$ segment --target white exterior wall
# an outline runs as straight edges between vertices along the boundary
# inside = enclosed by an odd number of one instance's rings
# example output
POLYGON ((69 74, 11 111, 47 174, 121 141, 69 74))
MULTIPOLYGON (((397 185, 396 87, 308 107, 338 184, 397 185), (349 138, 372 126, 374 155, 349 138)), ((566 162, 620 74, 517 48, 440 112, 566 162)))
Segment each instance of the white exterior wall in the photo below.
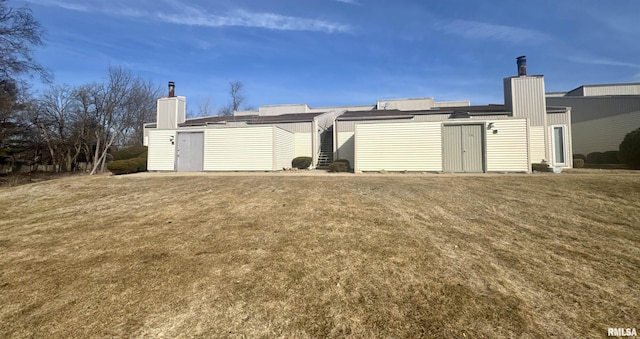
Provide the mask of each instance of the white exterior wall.
POLYGON ((626 134, 640 127, 640 111, 634 112, 576 123, 572 123, 573 149, 574 153, 587 155, 592 152, 603 152, 607 151, 618 150, 620 145, 626 134))
POLYGON ((377 171, 381 170, 396 171, 442 171, 442 149, 441 122, 403 122, 401 123, 356 124, 355 139, 355 156, 354 169, 361 171, 377 171))
POLYGON ((176 130, 150 130, 148 140, 149 141, 147 167, 148 171, 175 171, 175 148, 176 130))
POLYGON ((540 163, 543 159, 549 162, 549 160, 547 157, 545 147, 545 126, 530 126, 530 141, 531 163, 540 163))
POLYGON ((304 156, 308 157, 312 157, 313 150, 312 149, 312 133, 295 133, 294 137, 295 147, 294 153, 294 157, 304 156))
POLYGON ((352 167, 354 163, 354 153, 355 143, 354 145, 355 136, 354 138, 355 132, 337 132, 337 143, 336 141, 337 159, 348 159, 352 167))
POLYGON ((254 127, 224 128, 210 129, 205 131, 204 159, 204 171, 269 171, 273 170, 274 160, 274 126, 258 126, 254 127))
POLYGON ((295 135, 292 133, 276 127, 274 127, 275 140, 274 155, 275 162, 274 166, 274 170, 278 170, 291 167, 291 163, 295 155, 295 135))
POLYGON ((530 172, 530 165, 528 151, 528 125, 526 119, 511 119, 507 120, 495 120, 493 129, 486 131, 486 163, 487 171, 530 172), (493 130, 499 131, 494 134, 493 130))

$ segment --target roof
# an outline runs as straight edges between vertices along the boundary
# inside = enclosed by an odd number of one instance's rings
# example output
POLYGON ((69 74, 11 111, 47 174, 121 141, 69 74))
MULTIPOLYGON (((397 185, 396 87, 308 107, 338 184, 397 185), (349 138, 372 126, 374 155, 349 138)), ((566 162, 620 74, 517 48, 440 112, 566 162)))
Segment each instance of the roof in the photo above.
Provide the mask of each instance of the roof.
POLYGON ((427 110, 404 111, 396 110, 382 110, 360 111, 350 111, 346 112, 337 118, 337 120, 364 120, 368 118, 371 119, 391 119, 411 118, 417 115, 426 115, 449 114, 459 113, 461 112, 468 113, 469 116, 473 116, 510 114, 511 112, 505 110, 505 105, 483 105, 481 106, 468 106, 446 107, 437 107, 427 110))
POLYGON ((323 112, 317 113, 297 113, 268 116, 249 115, 243 116, 214 116, 188 119, 183 123, 179 124, 180 127, 189 126, 194 126, 219 123, 234 122, 245 122, 248 124, 268 124, 279 123, 302 122, 312 122, 316 116, 323 114, 323 112))
POLYGON ((566 96, 570 96, 575 92, 579 91, 580 89, 598 87, 612 87, 633 86, 640 86, 640 82, 634 82, 632 83, 620 83, 600 84, 592 84, 582 85, 574 89, 567 92, 566 96))

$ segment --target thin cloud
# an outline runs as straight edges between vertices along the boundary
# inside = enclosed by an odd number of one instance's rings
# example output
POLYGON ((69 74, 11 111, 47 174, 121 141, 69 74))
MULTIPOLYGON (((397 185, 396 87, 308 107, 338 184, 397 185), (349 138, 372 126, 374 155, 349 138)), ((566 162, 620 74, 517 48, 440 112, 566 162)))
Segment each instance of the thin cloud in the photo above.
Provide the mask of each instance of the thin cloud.
POLYGON ((473 21, 459 20, 455 20, 444 24, 438 29, 447 33, 457 35, 471 39, 488 39, 518 43, 516 42, 542 43, 552 39, 548 35, 532 30, 509 26, 499 25, 473 21))
POLYGON ((347 4, 360 6, 362 5, 359 1, 355 0, 334 0, 334 1, 347 4))
POLYGON ((54 7, 58 7, 69 10, 85 12, 89 12, 90 8, 83 4, 72 2, 56 0, 27 0, 27 2, 33 3, 39 5, 54 7))
MULTIPOLYGON (((240 9, 219 15, 210 13, 205 10, 189 6, 176 6, 174 11, 166 12, 151 11, 121 6, 100 7, 61 0, 26 0, 32 3, 47 6, 59 7, 70 10, 86 12, 97 12, 109 15, 145 19, 151 18, 163 22, 181 25, 209 27, 213 28, 230 26, 258 28, 288 31, 308 31, 332 33, 342 33, 350 31, 350 25, 335 22, 282 15, 274 13, 261 13, 248 11, 240 9)), ((354 0, 341 0, 354 2, 354 0)))
POLYGON ((610 66, 628 67, 640 69, 640 64, 631 63, 612 60, 604 59, 593 59, 581 57, 569 57, 568 60, 581 63, 590 64, 610 66))
POLYGON ((214 15, 192 8, 187 8, 183 13, 175 14, 157 13, 156 18, 162 21, 175 24, 194 26, 215 27, 219 27, 232 26, 262 28, 275 30, 298 31, 313 31, 333 33, 338 32, 348 32, 350 28, 346 25, 328 21, 285 16, 272 13, 258 13, 241 10, 237 10, 225 15, 214 15))

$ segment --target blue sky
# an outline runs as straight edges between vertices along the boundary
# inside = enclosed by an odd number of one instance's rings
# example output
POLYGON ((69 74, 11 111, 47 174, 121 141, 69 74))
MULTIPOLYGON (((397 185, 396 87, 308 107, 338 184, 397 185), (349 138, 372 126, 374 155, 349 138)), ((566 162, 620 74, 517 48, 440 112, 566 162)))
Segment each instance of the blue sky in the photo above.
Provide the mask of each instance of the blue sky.
POLYGON ((209 98, 216 109, 228 101, 228 81, 237 80, 244 82, 248 104, 254 106, 305 102, 313 107, 340 105, 374 104, 378 98, 434 97, 437 101, 471 100, 472 104, 503 103, 502 78, 516 74, 515 57, 527 55, 529 74, 545 74, 547 91, 564 91, 586 84, 626 82, 640 82, 640 0, 559 0, 481 1, 459 0, 427 1, 392 0, 219 0, 174 1, 170 0, 24 0, 11 2, 16 6, 27 5, 46 30, 46 46, 37 50, 37 60, 54 73, 56 83, 81 84, 99 80, 105 76, 109 65, 123 66, 165 88, 167 81, 176 81, 176 94, 187 96, 188 110, 197 111, 197 106, 209 98))

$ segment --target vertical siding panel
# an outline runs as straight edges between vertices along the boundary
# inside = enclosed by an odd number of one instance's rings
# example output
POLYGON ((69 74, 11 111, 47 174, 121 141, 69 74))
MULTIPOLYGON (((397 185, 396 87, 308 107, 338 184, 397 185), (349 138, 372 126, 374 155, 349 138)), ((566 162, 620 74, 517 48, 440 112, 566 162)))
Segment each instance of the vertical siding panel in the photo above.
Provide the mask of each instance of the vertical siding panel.
POLYGON ((443 170, 446 172, 463 172, 462 153, 462 129, 460 125, 445 125, 443 128, 443 170))
POLYGON ((509 83, 512 94, 512 101, 507 102, 512 106, 513 116, 517 118, 530 118, 530 126, 545 126, 546 102, 544 80, 543 76, 528 76, 526 77, 514 77, 505 79, 505 83, 509 83))
POLYGON ((462 125, 463 149, 463 170, 466 172, 484 172, 483 149, 483 135, 482 131, 484 126, 476 125, 462 125))
POLYGON ((273 126, 264 126, 233 128, 225 128, 209 129, 205 131, 205 152, 204 171, 269 171, 273 170, 273 156, 274 152, 273 145, 273 126))
POLYGON ((356 124, 355 139, 355 170, 370 171, 388 170, 393 171, 442 171, 442 154, 441 123, 433 122, 388 122, 373 124, 356 124))
POLYGON ((175 154, 176 130, 149 130, 148 166, 147 167, 149 171, 175 171, 175 154), (173 146, 171 143, 172 137, 174 141, 173 146))
POLYGON ((276 139, 276 166, 273 170, 279 170, 283 168, 287 168, 291 167, 291 162, 295 156, 295 136, 294 134, 279 128, 275 127, 276 139))
POLYGON ((486 132, 487 171, 529 172, 528 153, 527 119, 510 119, 508 120, 498 120, 494 121, 494 128, 486 132), (498 130, 494 135, 493 130, 498 130))

